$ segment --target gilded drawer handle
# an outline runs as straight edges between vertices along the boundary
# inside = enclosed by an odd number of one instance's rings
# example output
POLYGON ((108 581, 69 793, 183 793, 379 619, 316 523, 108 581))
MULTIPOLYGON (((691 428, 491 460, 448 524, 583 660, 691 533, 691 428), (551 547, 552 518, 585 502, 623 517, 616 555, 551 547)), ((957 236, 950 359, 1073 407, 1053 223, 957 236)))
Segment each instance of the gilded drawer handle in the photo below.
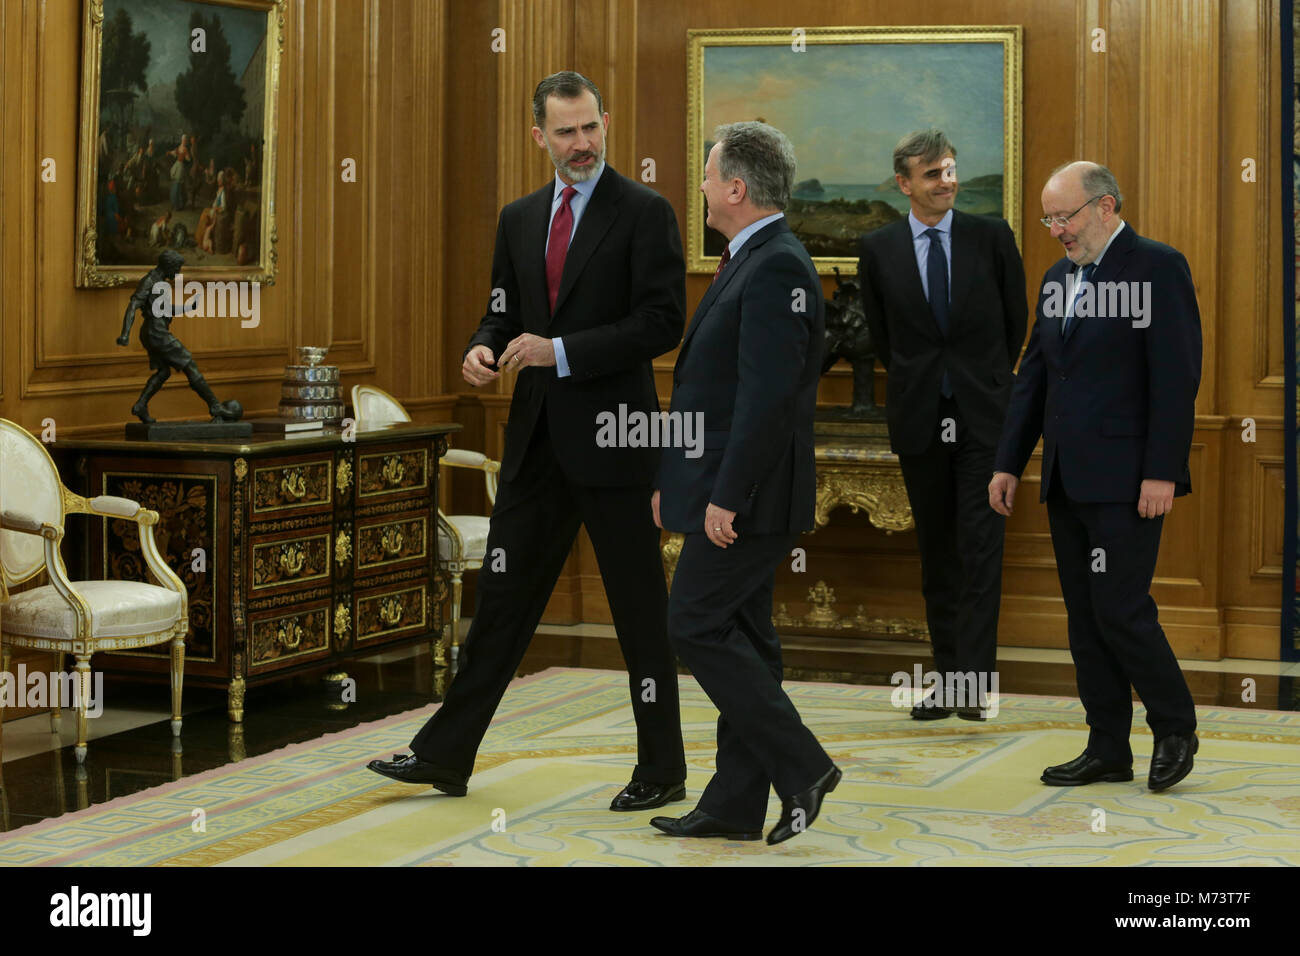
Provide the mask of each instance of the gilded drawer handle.
POLYGON ((286 497, 297 500, 305 496, 307 489, 306 482, 300 469, 289 470, 285 469, 280 488, 286 497))
POLYGON ((283 544, 279 558, 279 566, 290 576, 296 576, 302 571, 306 558, 304 550, 299 546, 292 544, 283 544))
POLYGON ((302 629, 296 620, 288 624, 282 623, 279 628, 277 634, 278 642, 287 650, 293 650, 299 647, 303 634, 302 629))
POLYGON ((399 555, 401 553, 403 544, 403 536, 401 530, 391 526, 385 529, 381 537, 381 545, 383 549, 390 557, 399 555))
POLYGON ((390 626, 398 624, 403 619, 403 610, 401 601, 394 597, 387 597, 380 602, 379 617, 383 623, 390 626))
POLYGON ((385 463, 381 472, 384 479, 391 485, 398 485, 403 479, 405 472, 404 466, 400 459, 396 456, 389 456, 385 458, 385 463))

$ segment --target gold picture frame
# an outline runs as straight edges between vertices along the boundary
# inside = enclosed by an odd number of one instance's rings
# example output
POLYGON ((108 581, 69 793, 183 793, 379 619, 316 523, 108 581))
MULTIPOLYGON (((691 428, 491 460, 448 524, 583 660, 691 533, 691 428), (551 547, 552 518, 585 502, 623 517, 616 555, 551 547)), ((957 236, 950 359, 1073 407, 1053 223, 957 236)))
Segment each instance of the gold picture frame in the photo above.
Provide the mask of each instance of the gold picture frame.
POLYGON ((935 125, 945 126, 961 157, 976 156, 974 187, 958 189, 958 208, 1002 216, 1021 240, 1023 30, 1020 25, 853 27, 688 30, 687 259, 690 273, 714 273, 724 239, 705 225, 706 207, 699 188, 714 126, 724 122, 763 119, 784 130, 792 141, 801 172, 786 219, 808 249, 820 274, 857 273, 856 233, 883 225, 886 217, 906 215, 906 200, 893 184, 889 157, 895 142, 912 129, 935 125), (871 159, 852 180, 853 143, 835 138, 835 129, 816 117, 840 102, 840 115, 850 122, 870 122, 853 112, 853 66, 868 63, 881 70, 880 83, 857 90, 868 113, 872 97, 883 97, 878 138, 862 153, 871 159), (818 167, 808 153, 832 165, 844 181, 827 181, 805 177, 803 170, 818 167), (1003 118, 1000 133, 990 134, 974 120, 997 113, 1003 118), (919 102, 914 109, 884 111, 909 99, 919 102), (876 62, 863 60, 867 47, 877 52, 876 62), (947 95, 925 100, 927 87, 947 95), (984 170, 978 160, 995 167, 1000 152, 1000 170, 984 170), (896 67, 901 57, 909 57, 906 73, 896 67), (995 107, 989 91, 1000 85, 995 107), (816 197, 839 192, 827 201, 816 197))
MULTIPOLYGON (((274 285, 277 263, 276 186, 278 100, 287 0, 167 0, 117 0, 84 0, 76 226, 75 283, 80 288, 105 288, 135 283, 155 265, 162 248, 173 247, 185 258, 184 274, 194 279, 238 280, 274 285), (230 78, 241 87, 242 112, 261 115, 261 122, 242 130, 224 128, 218 115, 214 145, 222 146, 223 169, 215 170, 216 156, 204 157, 205 142, 193 132, 191 114, 169 123, 167 95, 153 95, 143 66, 137 66, 135 77, 103 92, 106 15, 116 43, 122 36, 122 11, 143 14, 138 34, 132 19, 125 33, 136 62, 174 62, 200 44, 190 29, 162 31, 177 18, 211 17, 189 20, 189 26, 202 23, 204 52, 211 32, 214 52, 223 50, 241 73, 230 78), (164 176, 183 190, 160 197, 164 176), (246 154, 234 159, 231 144, 241 137, 246 154), (132 196, 118 195, 118 177, 130 185, 132 196), (205 210, 190 204, 210 198, 214 204, 205 210), (127 173, 133 162, 148 174, 127 173), (136 103, 146 112, 146 121, 138 119, 136 103), (188 50, 176 50, 177 42, 191 44, 188 50), (105 125, 101 121, 106 114, 118 117, 105 125), (227 39, 217 21, 233 33, 227 39), (249 30, 255 21, 264 32, 249 30), (182 151, 193 136, 193 148, 182 151)), ((183 78, 177 75, 171 99, 183 78)), ((129 60, 123 56, 109 61, 115 64, 129 60)))

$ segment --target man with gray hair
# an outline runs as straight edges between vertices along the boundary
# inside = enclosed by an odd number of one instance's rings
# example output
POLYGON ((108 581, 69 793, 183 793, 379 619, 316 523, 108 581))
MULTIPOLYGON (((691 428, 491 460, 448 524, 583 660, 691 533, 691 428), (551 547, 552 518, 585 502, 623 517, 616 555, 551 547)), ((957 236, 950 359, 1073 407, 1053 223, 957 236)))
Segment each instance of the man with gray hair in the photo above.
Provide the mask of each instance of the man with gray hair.
POLYGON ((906 218, 863 236, 858 273, 865 313, 880 360, 888 372, 886 408, 891 449, 898 455, 916 529, 923 593, 936 670, 943 675, 943 692, 931 694, 911 708, 912 719, 985 718, 996 658, 1004 521, 985 506, 987 483, 1027 324, 1024 270, 1012 231, 1004 220, 954 210, 959 187, 953 146, 941 130, 927 129, 904 136, 893 152, 894 178, 911 205, 906 218))
POLYGON ((783 133, 763 123, 745 122, 718 127, 705 169, 706 222, 728 240, 712 283, 695 312, 675 364, 671 412, 704 415, 704 454, 693 458, 682 448, 664 449, 652 499, 656 525, 686 535, 669 597, 668 631, 678 655, 719 710, 716 769, 696 808, 682 818, 655 817, 650 824, 673 836, 758 840, 772 787, 782 799, 781 817, 766 838, 770 845, 796 836, 811 824, 841 775, 782 689, 781 643, 771 621, 774 573, 802 531, 812 530, 816 479, 813 428, 824 333, 824 302, 817 270, 782 216, 796 175, 793 149, 783 133))
POLYGON ((1059 787, 1132 780, 1132 688, 1144 702, 1154 741, 1147 786, 1154 791, 1166 790, 1189 774, 1198 745, 1193 699, 1162 628, 1150 593, 1163 522, 1176 497, 1191 492, 1189 461, 1203 346, 1196 295, 1186 258, 1173 248, 1140 236, 1118 216, 1123 199, 1112 172, 1093 162, 1075 162, 1056 169, 1042 191, 1043 223, 1066 254, 1045 273, 1034 324, 1007 415, 988 492, 991 508, 1010 516, 1019 479, 1039 439, 1044 438, 1039 499, 1045 501, 1068 620, 1069 644, 1090 731, 1085 751, 1072 761, 1044 769, 1042 782, 1059 787))

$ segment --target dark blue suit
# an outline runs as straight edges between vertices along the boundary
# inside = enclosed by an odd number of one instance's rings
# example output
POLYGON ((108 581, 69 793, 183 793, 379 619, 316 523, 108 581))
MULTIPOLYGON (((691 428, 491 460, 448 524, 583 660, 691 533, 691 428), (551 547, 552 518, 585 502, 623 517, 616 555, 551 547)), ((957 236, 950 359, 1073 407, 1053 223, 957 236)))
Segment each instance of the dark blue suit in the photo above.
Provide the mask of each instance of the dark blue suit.
POLYGON ((1087 752, 1108 762, 1132 761, 1129 737, 1132 714, 1130 685, 1139 692, 1156 738, 1195 730, 1194 702, 1158 620, 1158 610, 1150 595, 1163 518, 1143 519, 1136 509, 1144 479, 1174 481, 1176 496, 1190 492, 1189 458, 1202 353, 1199 313, 1190 271, 1183 255, 1169 246, 1139 236, 1126 224, 1105 252, 1091 280, 1100 289, 1107 283, 1139 283, 1148 312, 1135 328, 1132 303, 1126 315, 1081 314, 1071 319, 1064 335, 1060 316, 1050 315, 1053 289, 1063 288, 1076 267, 1065 257, 1045 273, 1033 328, 1011 400, 998 451, 996 469, 1020 476, 1040 436, 1044 439, 1041 500, 1046 501, 1080 692, 1091 730, 1087 752))
POLYGON ((664 528, 686 533, 669 600, 669 633, 678 655, 719 710, 717 768, 697 808, 741 832, 761 829, 770 788, 785 798, 806 790, 830 770, 831 762, 780 686, 783 673, 779 638, 771 622, 774 573, 801 531, 812 529, 815 493, 813 426, 824 336, 824 304, 820 280, 806 252, 782 218, 753 233, 714 281, 696 311, 676 362, 671 411, 705 416, 703 455, 690 459, 683 448, 664 448, 656 484, 664 528), (704 534, 704 512, 710 502, 737 515, 732 524, 739 538, 723 550, 704 534))

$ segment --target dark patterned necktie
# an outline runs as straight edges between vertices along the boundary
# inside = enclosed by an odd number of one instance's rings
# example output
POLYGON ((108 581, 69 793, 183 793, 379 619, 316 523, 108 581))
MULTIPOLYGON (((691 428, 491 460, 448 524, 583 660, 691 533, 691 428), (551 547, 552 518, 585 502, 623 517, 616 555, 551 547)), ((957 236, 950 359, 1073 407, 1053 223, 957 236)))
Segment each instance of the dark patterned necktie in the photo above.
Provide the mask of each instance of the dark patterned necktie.
MULTIPOLYGON (((948 337, 949 327, 949 302, 947 261, 942 247, 940 231, 936 228, 929 228, 924 233, 929 239, 929 245, 927 263, 927 278, 930 308, 935 321, 944 337, 948 337)), ((941 394, 949 399, 952 395, 951 384, 949 374, 945 367, 941 382, 941 394)))
POLYGON ((725 247, 716 270, 710 284, 712 284, 717 280, 729 261, 730 257, 730 250, 729 245, 725 247))

